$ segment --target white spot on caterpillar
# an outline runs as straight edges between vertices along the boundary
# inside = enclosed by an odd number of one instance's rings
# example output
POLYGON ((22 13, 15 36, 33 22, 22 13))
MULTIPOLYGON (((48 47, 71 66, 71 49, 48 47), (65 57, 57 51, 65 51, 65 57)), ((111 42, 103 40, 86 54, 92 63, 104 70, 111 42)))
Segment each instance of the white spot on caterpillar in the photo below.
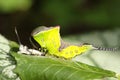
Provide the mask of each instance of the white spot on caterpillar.
POLYGON ((37 50, 33 49, 28 49, 28 47, 26 46, 20 45, 18 53, 22 54, 33 55, 41 55, 39 56, 43 55, 43 53, 37 50))

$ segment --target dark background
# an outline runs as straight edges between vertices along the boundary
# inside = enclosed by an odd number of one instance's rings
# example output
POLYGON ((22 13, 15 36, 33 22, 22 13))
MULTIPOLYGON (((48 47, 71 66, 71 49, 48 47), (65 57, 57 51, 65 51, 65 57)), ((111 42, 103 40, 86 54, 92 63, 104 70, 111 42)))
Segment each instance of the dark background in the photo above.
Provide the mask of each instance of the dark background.
POLYGON ((16 26, 19 33, 20 37, 22 43, 27 45, 31 42, 29 42, 29 37, 32 30, 37 27, 40 26, 44 25, 45 26, 53 26, 60 25, 61 27, 61 34, 62 36, 79 33, 85 33, 90 32, 96 30, 111 30, 120 26, 120 0, 77 0, 7 0, 9 1, 4 0, 0 0, 0 33, 9 39, 17 41, 17 38, 14 31, 15 27, 16 26))

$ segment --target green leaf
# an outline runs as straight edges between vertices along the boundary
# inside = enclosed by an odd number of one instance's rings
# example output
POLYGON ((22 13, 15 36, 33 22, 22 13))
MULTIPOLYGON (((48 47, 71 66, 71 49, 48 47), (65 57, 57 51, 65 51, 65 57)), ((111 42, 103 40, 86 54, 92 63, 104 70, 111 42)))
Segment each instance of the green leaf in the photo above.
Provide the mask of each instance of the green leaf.
POLYGON ((106 70, 101 69, 96 67, 91 66, 78 62, 67 60, 56 58, 47 57, 41 56, 32 56, 28 55, 18 54, 12 52, 12 54, 15 58, 17 61, 17 66, 15 70, 16 74, 17 72, 18 74, 21 79, 22 80, 88 80, 99 79, 107 77, 115 77, 116 73, 106 70))
POLYGON ((17 76, 18 75, 14 73, 13 70, 15 67, 15 59, 11 56, 9 52, 11 48, 9 44, 9 40, 8 40, 3 36, 0 34, 0 80, 15 80, 20 78, 17 76))

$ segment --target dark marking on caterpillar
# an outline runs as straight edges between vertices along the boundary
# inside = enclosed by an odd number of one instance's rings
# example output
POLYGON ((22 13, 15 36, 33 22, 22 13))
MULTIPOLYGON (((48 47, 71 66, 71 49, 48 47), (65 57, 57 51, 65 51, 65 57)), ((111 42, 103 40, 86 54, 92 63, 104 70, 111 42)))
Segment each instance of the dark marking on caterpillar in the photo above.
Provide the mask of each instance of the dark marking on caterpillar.
POLYGON ((60 52, 63 48, 64 49, 69 46, 70 46, 70 44, 65 42, 61 39, 61 44, 59 50, 60 52))

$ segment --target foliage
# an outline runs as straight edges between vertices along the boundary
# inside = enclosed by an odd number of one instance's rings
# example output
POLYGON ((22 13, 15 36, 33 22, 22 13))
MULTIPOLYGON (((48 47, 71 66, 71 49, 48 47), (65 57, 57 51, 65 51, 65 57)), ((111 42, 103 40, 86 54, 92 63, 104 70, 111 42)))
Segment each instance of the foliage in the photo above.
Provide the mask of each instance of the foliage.
POLYGON ((21 54, 20 56, 20 54, 12 53, 12 54, 15 58, 17 61, 17 66, 15 70, 15 72, 19 74, 20 78, 23 80, 37 80, 35 79, 44 80, 75 80, 73 79, 78 80, 88 80, 99 79, 107 77, 115 77, 115 73, 110 71, 105 70, 91 66, 78 62, 69 61, 65 60, 45 57, 31 56, 21 54))
POLYGON ((18 11, 23 11, 27 10, 31 7, 32 3, 32 0, 0 0, 0 12, 5 13, 10 13, 18 11))
MULTIPOLYGON (((6 80, 8 80, 11 79, 11 78, 14 74, 14 77, 12 77, 12 79, 13 80, 17 78, 20 78, 22 80, 37 80, 35 79, 44 80, 74 80, 72 79, 79 80, 87 80, 100 79, 108 77, 112 77, 116 78, 116 73, 111 71, 101 69, 101 68, 94 67, 80 62, 73 61, 61 59, 57 58, 41 56, 26 55, 22 54, 18 54, 16 51, 16 50, 18 47, 18 46, 15 42, 11 42, 10 40, 10 46, 11 48, 10 53, 8 53, 9 56, 12 55, 10 61, 11 62, 12 60, 12 64, 11 65, 15 64, 16 66, 14 72, 16 73, 11 74, 11 73, 8 73, 8 75, 12 74, 10 77, 5 76, 3 77, 5 78, 1 77, 0 78, 2 79, 7 78, 5 77, 10 78, 6 80), (17 77, 17 74, 16 76, 17 73, 19 77, 17 77)), ((3 73, 4 68, 0 68, 3 73)), ((12 68, 11 70, 12 72, 14 68, 12 68)), ((4 47, 3 47, 0 49, 4 49, 4 47)), ((4 74, 2 73, 1 73, 2 75, 4 74)), ((0 54, 1 56, 1 51, 0 54)))
MULTIPOLYGON (((116 80, 120 78, 120 76, 119 74, 112 71, 104 70, 104 69, 92 66, 91 66, 87 64, 75 61, 60 59, 62 58, 57 58, 45 56, 38 56, 30 55, 18 54, 17 52, 19 47, 16 43, 12 41, 8 41, 7 39, 2 36, 0 36, 0 71, 0 79, 3 80, 13 80, 17 79, 26 80, 34 80, 38 79, 43 80, 74 80, 72 79, 79 80, 90 80, 107 78, 108 80, 116 80), (111 76, 111 79, 110 78, 111 76)), ((116 29, 115 33, 119 33, 118 29, 117 31, 116 29)), ((96 55, 100 54, 96 51, 95 54, 96 55)), ((114 38, 110 37, 111 40, 114 38)), ((84 37, 85 39, 85 35, 83 35, 84 37)), ((110 63, 114 62, 114 60, 110 63)), ((108 61, 110 58, 109 56, 108 61)), ((87 37, 89 37, 88 34, 87 37)), ((110 31, 109 34, 110 36, 110 31)), ((120 34, 116 35, 117 36, 120 34)), ((96 57, 95 55, 94 58, 96 57)), ((106 33, 108 33, 107 31, 106 33)), ((72 38, 71 36, 70 38, 72 38)), ((107 54, 106 52, 105 54, 107 54)), ((106 61, 105 59, 104 61, 106 61)), ((102 55, 102 52, 101 53, 102 55)))

